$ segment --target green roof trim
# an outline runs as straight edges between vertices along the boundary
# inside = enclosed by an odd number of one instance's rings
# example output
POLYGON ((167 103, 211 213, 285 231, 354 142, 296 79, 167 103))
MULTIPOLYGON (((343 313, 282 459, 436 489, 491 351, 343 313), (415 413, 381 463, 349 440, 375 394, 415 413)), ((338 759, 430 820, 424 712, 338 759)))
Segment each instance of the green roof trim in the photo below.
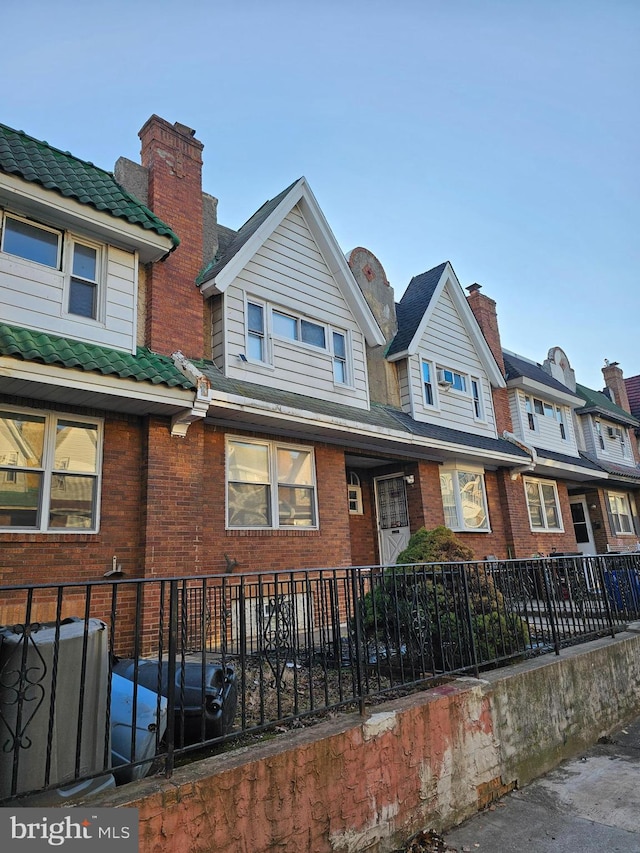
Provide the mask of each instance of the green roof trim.
POLYGON ((55 148, 24 133, 0 124, 0 170, 18 176, 27 181, 35 183, 104 212, 171 239, 174 249, 181 241, 171 229, 140 201, 117 183, 113 174, 97 167, 93 163, 81 160, 68 153, 55 148))
POLYGON ((170 357, 156 354, 143 347, 138 347, 135 355, 101 346, 89 344, 23 328, 0 324, 0 356, 11 356, 32 362, 37 362, 127 379, 189 389, 196 387, 176 366, 170 357))
POLYGON ((610 413, 612 417, 633 425, 640 425, 639 421, 627 411, 616 404, 605 394, 582 385, 576 384, 576 393, 586 402, 582 409, 589 409, 594 408, 606 413, 610 413))

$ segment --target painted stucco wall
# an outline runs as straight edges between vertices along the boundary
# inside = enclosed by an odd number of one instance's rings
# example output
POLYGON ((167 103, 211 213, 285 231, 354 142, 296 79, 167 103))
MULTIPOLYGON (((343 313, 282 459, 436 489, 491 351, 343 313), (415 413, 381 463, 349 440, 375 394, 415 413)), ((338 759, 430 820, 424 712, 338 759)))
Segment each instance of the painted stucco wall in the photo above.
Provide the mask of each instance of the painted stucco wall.
POLYGON ((395 849, 419 828, 447 829, 511 788, 522 786, 640 712, 640 635, 628 633, 564 651, 560 658, 546 657, 487 674, 482 680, 463 679, 373 708, 368 719, 346 715, 182 768, 170 780, 148 779, 121 789, 98 804, 140 808, 140 853, 202 853, 223 850, 227 853, 326 853, 383 853, 395 849))

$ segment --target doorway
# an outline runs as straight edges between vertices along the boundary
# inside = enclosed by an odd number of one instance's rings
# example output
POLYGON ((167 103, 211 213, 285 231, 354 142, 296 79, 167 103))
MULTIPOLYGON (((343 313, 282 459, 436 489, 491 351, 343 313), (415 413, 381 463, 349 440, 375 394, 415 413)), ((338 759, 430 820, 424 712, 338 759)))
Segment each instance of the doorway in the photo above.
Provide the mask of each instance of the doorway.
POLYGON ((383 477, 379 477, 374 480, 375 490, 378 534, 380 561, 382 565, 392 565, 396 563, 398 555, 402 552, 409 542, 410 533, 405 476, 396 474, 383 477))
POLYGON ((585 555, 592 555, 596 553, 596 550, 592 527, 588 512, 587 502, 585 496, 579 496, 570 498, 571 513, 578 550, 585 555))

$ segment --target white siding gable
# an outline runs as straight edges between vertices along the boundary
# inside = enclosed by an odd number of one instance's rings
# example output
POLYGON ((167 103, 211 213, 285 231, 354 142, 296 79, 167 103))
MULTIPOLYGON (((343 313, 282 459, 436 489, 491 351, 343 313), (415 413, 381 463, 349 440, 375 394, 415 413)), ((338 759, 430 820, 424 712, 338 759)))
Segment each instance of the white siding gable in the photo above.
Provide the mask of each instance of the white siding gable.
POLYGON ((603 460, 629 466, 635 465, 631 443, 634 439, 627 427, 604 418, 591 414, 583 416, 582 424, 587 450, 603 460), (597 423, 600 427, 598 432, 597 423), (603 437, 601 442, 599 436, 603 437))
POLYGON ((514 434, 526 444, 542 449, 550 450, 572 456, 579 456, 577 440, 572 413, 570 407, 549 401, 539 394, 526 393, 521 390, 511 389, 509 393, 509 400, 514 434), (553 417, 548 409, 546 414, 535 411, 535 400, 552 407, 553 417), (534 428, 531 427, 526 401, 528 397, 531 401, 533 410, 531 420, 534 428), (559 409, 562 413, 565 438, 563 439, 557 413, 559 409))
POLYGON ((298 205, 295 205, 245 265, 225 291, 225 325, 224 368, 228 376, 279 389, 364 408, 369 405, 364 336, 335 277, 329 268, 298 205), (325 348, 275 334, 272 319, 274 310, 317 325, 324 329, 325 348), (262 305, 264 320, 264 362, 253 360, 247 346, 247 302, 262 305), (334 381, 333 331, 345 336, 348 356, 348 383, 334 381))
POLYGON ((458 430, 496 437, 496 428, 489 377, 470 333, 453 300, 449 289, 452 285, 448 283, 442 290, 417 347, 417 352, 409 357, 409 395, 403 394, 403 406, 416 420, 433 422, 458 430), (466 390, 444 389, 437 384, 437 372, 440 368, 453 371, 465 377, 466 390), (429 362, 432 375, 433 406, 426 405, 422 377, 422 360, 429 362), (472 391, 472 379, 478 382, 482 419, 476 418, 472 391), (406 408, 410 396, 411 408, 406 408))

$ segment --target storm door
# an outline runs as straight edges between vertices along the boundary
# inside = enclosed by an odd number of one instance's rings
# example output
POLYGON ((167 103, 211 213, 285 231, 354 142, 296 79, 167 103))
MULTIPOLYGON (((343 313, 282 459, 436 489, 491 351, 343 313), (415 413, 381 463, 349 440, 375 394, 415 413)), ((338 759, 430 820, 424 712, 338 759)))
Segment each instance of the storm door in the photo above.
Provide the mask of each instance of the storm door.
POLYGON ((391 565, 396 563, 398 554, 405 548, 409 541, 410 533, 406 490, 405 477, 399 474, 375 479, 376 504, 380 560, 383 565, 391 565))

